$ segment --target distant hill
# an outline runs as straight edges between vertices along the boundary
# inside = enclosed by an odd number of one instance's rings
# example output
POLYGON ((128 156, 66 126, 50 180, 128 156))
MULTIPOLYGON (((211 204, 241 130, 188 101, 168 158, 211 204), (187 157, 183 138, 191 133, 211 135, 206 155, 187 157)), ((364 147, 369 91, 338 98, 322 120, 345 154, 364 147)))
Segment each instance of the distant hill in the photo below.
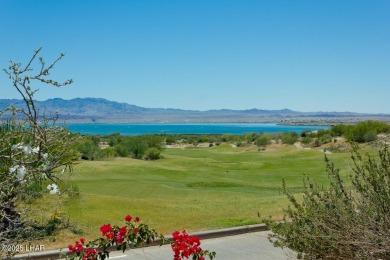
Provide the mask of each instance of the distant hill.
MULTIPOLYGON (((65 120, 70 123, 105 123, 109 122, 114 123, 193 123, 242 122, 276 122, 286 124, 329 124, 336 123, 340 121, 347 122, 351 122, 372 119, 390 122, 390 115, 382 114, 367 114, 348 112, 298 112, 287 109, 275 110, 263 110, 259 109, 237 110, 224 109, 203 111, 166 108, 146 108, 125 103, 121 103, 100 98, 77 98, 69 100, 65 100, 60 98, 55 98, 44 101, 36 101, 35 103, 41 114, 53 115, 58 111, 60 115, 60 119, 65 120)), ((10 105, 17 107, 24 107, 24 101, 15 99, 0 99, 0 110, 3 110, 10 105)))

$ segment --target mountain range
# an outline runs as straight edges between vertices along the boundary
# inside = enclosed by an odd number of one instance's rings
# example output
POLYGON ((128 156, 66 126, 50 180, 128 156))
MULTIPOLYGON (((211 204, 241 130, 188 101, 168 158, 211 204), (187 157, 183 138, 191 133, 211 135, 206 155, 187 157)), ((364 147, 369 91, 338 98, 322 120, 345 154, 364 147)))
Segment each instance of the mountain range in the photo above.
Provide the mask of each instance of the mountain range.
MULTIPOLYGON (((225 122, 248 123, 273 122, 285 124, 330 124, 340 122, 352 122, 366 120, 370 119, 390 122, 390 115, 386 114, 376 114, 345 112, 299 112, 288 109, 274 110, 263 110, 259 109, 237 110, 226 109, 202 111, 196 110, 188 110, 168 108, 147 108, 125 103, 121 103, 100 98, 78 98, 67 100, 59 98, 55 98, 44 101, 35 101, 35 105, 39 110, 41 114, 49 115, 53 115, 58 112, 61 120, 64 120, 69 123, 220 123, 225 122)), ((0 111, 5 110, 10 104, 18 108, 22 108, 26 105, 23 100, 13 99, 0 99, 0 111)))

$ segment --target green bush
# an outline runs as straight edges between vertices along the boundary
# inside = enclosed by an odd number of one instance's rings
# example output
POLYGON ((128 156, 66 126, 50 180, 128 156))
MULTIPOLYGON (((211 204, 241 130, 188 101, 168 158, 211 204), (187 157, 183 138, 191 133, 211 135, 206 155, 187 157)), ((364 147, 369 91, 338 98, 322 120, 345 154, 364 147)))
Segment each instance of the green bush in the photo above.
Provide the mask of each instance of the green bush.
POLYGON ((271 136, 269 135, 263 134, 261 135, 257 138, 255 142, 258 147, 264 148, 269 144, 271 143, 271 136))
POLYGON ((135 159, 142 159, 145 153, 148 148, 148 144, 147 143, 143 138, 139 137, 135 137, 135 138, 130 139, 128 143, 130 148, 131 153, 131 157, 135 159))
POLYGON ((280 138, 283 144, 287 144, 291 145, 295 143, 298 139, 298 137, 299 137, 297 133, 293 132, 290 132, 286 133, 282 133, 280 138))
POLYGON ((163 140, 164 140, 162 136, 156 135, 145 135, 140 137, 142 139, 146 142, 148 147, 152 147, 156 148, 161 151, 162 149, 163 151, 163 140))
POLYGON ((224 142, 230 142, 234 140, 234 136, 231 134, 223 134, 221 137, 221 141, 224 142))
POLYGON ((336 137, 340 137, 344 135, 348 130, 351 126, 340 124, 341 125, 336 125, 331 128, 330 131, 331 136, 336 137))
POLYGON ((146 150, 144 158, 147 160, 157 160, 161 158, 160 152, 161 153, 157 148, 153 147, 151 148, 149 148, 146 150))
POLYGON ((255 133, 244 133, 243 136, 243 140, 244 138, 247 143, 252 143, 256 140, 257 136, 257 134, 255 133))
POLYGON ((344 136, 347 140, 361 143, 373 141, 377 139, 377 134, 382 133, 390 133, 390 125, 382 122, 376 121, 364 121, 351 126, 339 125, 332 127, 330 131, 333 136, 344 136))
POLYGON ((169 145, 174 144, 176 141, 172 135, 168 135, 165 139, 166 144, 169 145))
POLYGON ((332 142, 332 136, 329 134, 325 134, 321 136, 320 139, 321 144, 324 144, 332 142))
POLYGON ((95 142, 90 138, 84 136, 77 144, 77 146, 76 146, 78 150, 81 154, 81 158, 85 160, 95 160, 96 157, 99 152, 100 149, 99 148, 98 143, 95 142))
POLYGON ((131 149, 130 145, 126 142, 119 142, 118 144, 114 146, 114 149, 117 154, 121 157, 127 157, 131 156, 131 149))
POLYGON ((357 150, 352 153, 353 167, 351 178, 351 183, 344 183, 337 168, 326 159, 329 184, 328 188, 323 188, 307 179, 304 183, 304 194, 302 203, 289 193, 283 180, 283 188, 291 204, 282 222, 276 222, 270 219, 264 220, 273 233, 270 237, 275 246, 287 247, 297 252, 300 259, 390 259, 390 153, 386 147, 378 152, 377 156, 368 155, 364 158, 357 150))
POLYGON ((116 157, 117 154, 115 148, 111 147, 106 147, 108 148, 101 149, 100 148, 95 157, 96 160, 102 160, 116 157))
POLYGON ((363 137, 365 143, 366 142, 371 142, 377 140, 378 136, 377 137, 377 132, 375 130, 371 130, 367 132, 366 132, 363 137))
POLYGON ((304 138, 303 136, 301 140, 302 144, 306 144, 306 145, 311 143, 313 140, 314 139, 308 136, 305 136, 304 138))

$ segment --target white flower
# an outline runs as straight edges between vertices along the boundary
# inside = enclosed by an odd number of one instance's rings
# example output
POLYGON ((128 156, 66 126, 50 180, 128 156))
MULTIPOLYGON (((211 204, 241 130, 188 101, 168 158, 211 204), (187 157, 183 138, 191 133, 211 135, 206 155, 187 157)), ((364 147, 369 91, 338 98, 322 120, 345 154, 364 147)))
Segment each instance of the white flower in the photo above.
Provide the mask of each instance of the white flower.
POLYGON ((39 146, 38 146, 32 149, 32 151, 33 153, 38 154, 40 150, 39 146))
POLYGON ((23 152, 27 155, 31 153, 32 151, 32 149, 30 145, 25 146, 23 148, 23 152))
POLYGON ((16 171, 19 167, 19 165, 16 165, 12 167, 9 169, 10 174, 11 173, 12 173, 16 171))
POLYGON ((43 159, 47 159, 48 155, 49 154, 46 153, 42 154, 43 159))
POLYGON ((50 192, 51 195, 55 195, 55 194, 59 193, 59 189, 52 189, 50 192))
POLYGON ((24 143, 23 142, 13 145, 11 149, 14 150, 21 148, 25 147, 24 146, 24 143))
POLYGON ((51 184, 50 186, 50 183, 47 187, 47 188, 49 191, 51 195, 56 195, 54 194, 60 193, 58 186, 55 184, 51 184))
POLYGON ((16 176, 19 181, 22 181, 23 180, 25 175, 27 172, 27 170, 25 166, 20 166, 17 170, 17 174, 16 176))

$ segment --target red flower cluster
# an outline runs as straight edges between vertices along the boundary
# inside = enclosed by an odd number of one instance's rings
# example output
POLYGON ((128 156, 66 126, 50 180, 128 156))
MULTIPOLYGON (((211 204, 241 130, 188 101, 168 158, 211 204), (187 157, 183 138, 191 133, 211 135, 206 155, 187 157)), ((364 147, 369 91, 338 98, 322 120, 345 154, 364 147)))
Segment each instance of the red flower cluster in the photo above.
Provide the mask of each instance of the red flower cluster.
MULTIPOLYGON (((202 251, 202 249, 198 246, 200 245, 200 241, 198 237, 194 236, 190 237, 185 230, 183 230, 181 235, 178 231, 176 231, 172 234, 173 238, 173 242, 171 244, 172 249, 174 253, 174 260, 179 260, 183 258, 184 257, 188 259, 190 255, 196 255, 202 251)), ((200 257, 199 260, 204 260, 204 257, 200 257)))
MULTIPOLYGON (((130 222, 132 220, 132 216, 130 215, 126 215, 124 219, 126 222, 130 222)), ((138 218, 137 216, 135 219, 135 222, 139 222, 140 220, 139 216, 138 218)))
POLYGON ((104 224, 104 225, 100 227, 100 231, 104 237, 105 236, 107 239, 112 240, 114 237, 114 233, 112 232, 112 228, 110 224, 104 224))
POLYGON ((119 230, 116 234, 116 240, 118 244, 122 244, 124 242, 124 238, 125 238, 127 234, 127 230, 125 226, 123 226, 123 227, 119 229, 119 230))
POLYGON ((82 260, 97 260, 97 258, 98 250, 95 248, 86 248, 84 258, 83 256, 82 260))
MULTIPOLYGON (((122 244, 128 234, 128 231, 126 226, 124 226, 119 229, 119 227, 114 227, 114 228, 109 224, 105 224, 100 227, 100 232, 101 232, 103 236, 110 240, 114 240, 115 239, 118 244, 122 244)), ((132 223, 131 225, 130 222, 131 222, 133 218, 131 215, 127 215, 123 219, 128 223, 129 223, 132 228, 133 226, 134 230, 134 234, 138 234, 139 233, 139 229, 134 227, 132 223)), ((138 222, 140 221, 139 217, 136 217, 134 221, 134 222, 138 222)))
POLYGON ((83 247, 82 243, 81 243, 78 241, 76 241, 74 246, 70 245, 68 247, 69 250, 74 253, 78 253, 82 252, 84 248, 83 247))
MULTIPOLYGON (((140 217, 135 217, 132 223, 133 217, 130 215, 126 215, 124 219, 127 225, 120 227, 116 225, 105 224, 100 227, 100 232, 105 239, 100 238, 85 244, 85 239, 80 237, 80 241, 76 241, 74 246, 70 245, 68 247, 70 251, 75 254, 69 258, 72 260, 97 260, 100 254, 103 258, 108 257, 108 253, 107 249, 112 245, 116 245, 117 250, 125 250, 128 244, 137 246, 147 242, 155 241, 153 239, 159 235, 155 230, 149 230, 147 225, 143 224, 134 224, 140 221, 140 217), (98 253, 98 248, 102 248, 102 252, 98 253)), ((212 260, 215 256, 215 252, 204 251, 199 247, 201 243, 197 236, 190 237, 184 229, 182 232, 174 231, 172 240, 166 240, 161 234, 162 241, 161 245, 167 242, 171 244, 171 247, 174 253, 174 260, 180 260, 191 257, 195 260, 205 260, 204 256, 208 256, 212 260)))
POLYGON ((85 240, 84 238, 80 238, 80 242, 78 241, 76 241, 74 246, 70 245, 68 247, 69 250, 74 253, 83 255, 82 260, 95 260, 97 259, 98 251, 96 248, 84 248, 83 246, 85 242, 85 240))

